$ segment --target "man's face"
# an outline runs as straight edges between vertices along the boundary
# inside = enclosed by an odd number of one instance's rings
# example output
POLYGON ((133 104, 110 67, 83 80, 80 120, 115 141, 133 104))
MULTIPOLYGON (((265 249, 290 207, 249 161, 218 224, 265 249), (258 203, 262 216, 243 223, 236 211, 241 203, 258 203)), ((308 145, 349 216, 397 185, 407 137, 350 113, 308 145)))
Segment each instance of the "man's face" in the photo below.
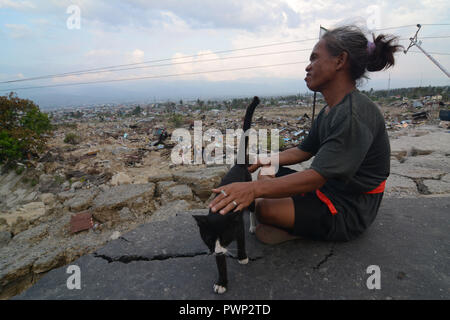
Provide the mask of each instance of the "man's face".
POLYGON ((321 92, 331 80, 335 77, 336 71, 336 58, 330 55, 327 49, 325 44, 325 40, 321 39, 315 46, 310 56, 310 64, 306 67, 305 71, 307 72, 305 79, 306 84, 310 90, 315 91, 321 92))

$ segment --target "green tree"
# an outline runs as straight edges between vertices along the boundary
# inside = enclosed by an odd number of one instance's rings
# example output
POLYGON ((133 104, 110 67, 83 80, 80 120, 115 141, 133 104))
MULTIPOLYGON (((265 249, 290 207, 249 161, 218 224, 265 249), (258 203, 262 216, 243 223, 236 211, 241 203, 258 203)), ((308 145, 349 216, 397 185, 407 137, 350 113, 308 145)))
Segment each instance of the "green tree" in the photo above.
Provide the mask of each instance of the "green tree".
POLYGON ((35 157, 44 149, 46 140, 46 133, 49 133, 52 129, 48 115, 41 112, 38 106, 31 100, 18 98, 13 92, 5 96, 0 96, 0 164, 6 164, 6 167, 14 167, 18 161, 35 157))

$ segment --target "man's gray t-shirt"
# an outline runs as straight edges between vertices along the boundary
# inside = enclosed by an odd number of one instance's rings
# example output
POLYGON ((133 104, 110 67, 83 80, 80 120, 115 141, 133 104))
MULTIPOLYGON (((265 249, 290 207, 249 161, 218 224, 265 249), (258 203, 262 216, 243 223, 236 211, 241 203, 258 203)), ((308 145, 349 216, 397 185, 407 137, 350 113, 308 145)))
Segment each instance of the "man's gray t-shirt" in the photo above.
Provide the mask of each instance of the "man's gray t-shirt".
MULTIPOLYGON (((319 190, 326 195, 337 209, 335 231, 344 240, 352 239, 364 231, 375 219, 383 194, 364 194, 376 188, 389 177, 390 167, 390 146, 383 116, 379 108, 366 96, 357 90, 355 90, 345 96, 343 100, 326 113, 327 107, 322 109, 314 122, 309 134, 298 147, 302 150, 315 155, 310 167, 328 180, 319 190)), ((340 238, 336 233, 335 237, 340 238)))

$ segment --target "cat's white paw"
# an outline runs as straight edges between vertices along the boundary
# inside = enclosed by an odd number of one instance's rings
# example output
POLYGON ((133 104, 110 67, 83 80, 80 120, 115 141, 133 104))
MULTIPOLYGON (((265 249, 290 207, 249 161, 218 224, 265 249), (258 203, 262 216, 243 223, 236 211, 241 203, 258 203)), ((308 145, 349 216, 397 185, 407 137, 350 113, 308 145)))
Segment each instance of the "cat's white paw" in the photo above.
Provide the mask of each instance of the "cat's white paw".
POLYGON ((249 261, 248 256, 247 258, 240 260, 238 260, 238 263, 241 264, 248 264, 249 261))
POLYGON ((251 234, 255 234, 256 228, 256 226, 250 226, 249 231, 251 234))
POLYGON ((227 289, 225 289, 227 288, 216 284, 214 284, 214 292, 220 294, 221 294, 225 293, 227 289))

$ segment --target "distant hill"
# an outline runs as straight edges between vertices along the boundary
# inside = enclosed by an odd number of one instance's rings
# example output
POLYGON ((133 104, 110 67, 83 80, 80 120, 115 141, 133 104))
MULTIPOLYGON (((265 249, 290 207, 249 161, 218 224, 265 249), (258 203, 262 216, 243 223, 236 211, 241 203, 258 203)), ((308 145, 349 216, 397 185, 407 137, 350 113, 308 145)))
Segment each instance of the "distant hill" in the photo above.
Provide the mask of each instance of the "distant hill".
POLYGON ((442 101, 449 101, 450 86, 430 86, 426 87, 420 87, 400 88, 388 90, 377 90, 361 91, 372 98, 385 98, 389 97, 396 96, 406 97, 410 99, 418 99, 425 96, 429 96, 442 95, 442 101))

